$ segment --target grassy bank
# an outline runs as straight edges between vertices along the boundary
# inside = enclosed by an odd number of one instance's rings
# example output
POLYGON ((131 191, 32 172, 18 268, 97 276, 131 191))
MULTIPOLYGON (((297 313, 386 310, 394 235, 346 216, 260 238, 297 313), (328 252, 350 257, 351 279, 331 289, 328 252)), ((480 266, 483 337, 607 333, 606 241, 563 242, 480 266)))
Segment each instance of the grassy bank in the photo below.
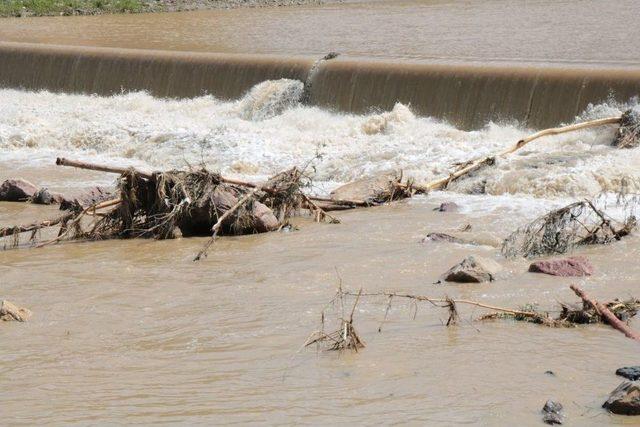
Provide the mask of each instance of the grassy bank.
POLYGON ((292 6, 306 4, 315 4, 339 2, 343 0, 0 0, 0 17, 35 16, 68 15, 86 15, 110 13, 127 13, 173 11, 247 7, 292 6))
POLYGON ((31 16, 54 15, 66 15, 89 14, 139 12, 149 10, 149 6, 140 0, 0 0, 0 16, 31 16))

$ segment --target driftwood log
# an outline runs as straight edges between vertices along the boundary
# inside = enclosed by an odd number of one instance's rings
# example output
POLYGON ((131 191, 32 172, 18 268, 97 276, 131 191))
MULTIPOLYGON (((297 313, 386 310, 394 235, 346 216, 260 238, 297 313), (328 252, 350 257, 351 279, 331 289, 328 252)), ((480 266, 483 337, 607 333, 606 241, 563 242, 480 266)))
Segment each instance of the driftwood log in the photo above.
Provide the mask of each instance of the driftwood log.
MULTIPOLYGON (((62 158, 56 158, 56 165, 61 166, 75 167, 80 169, 91 170, 122 175, 133 172, 140 177, 147 179, 151 179, 154 174, 132 168, 127 168, 89 163, 62 158)), ((308 196, 309 199, 323 204, 322 209, 326 211, 347 209, 357 207, 367 207, 372 205, 362 200, 344 200, 312 196, 308 196)), ((275 194, 277 190, 273 188, 250 182, 223 177, 221 175, 220 181, 228 184, 255 189, 258 188, 267 193, 275 194)))
POLYGON ((590 306, 605 319, 608 324, 615 329, 621 332, 627 337, 640 342, 640 334, 632 329, 626 324, 619 319, 605 306, 596 300, 591 299, 582 289, 575 285, 571 285, 570 287, 578 297, 580 297, 584 303, 590 306))
POLYGON ((423 193, 427 193, 431 191, 444 189, 453 181, 461 177, 469 174, 485 166, 489 166, 494 165, 497 157, 504 157, 519 150, 531 142, 545 136, 555 135, 584 129, 620 123, 622 117, 611 117, 584 122, 567 126, 548 129, 543 130, 526 137, 520 140, 514 145, 496 154, 478 159, 472 160, 456 165, 456 170, 448 176, 434 180, 425 184, 419 185, 414 184, 413 187, 416 192, 423 193))

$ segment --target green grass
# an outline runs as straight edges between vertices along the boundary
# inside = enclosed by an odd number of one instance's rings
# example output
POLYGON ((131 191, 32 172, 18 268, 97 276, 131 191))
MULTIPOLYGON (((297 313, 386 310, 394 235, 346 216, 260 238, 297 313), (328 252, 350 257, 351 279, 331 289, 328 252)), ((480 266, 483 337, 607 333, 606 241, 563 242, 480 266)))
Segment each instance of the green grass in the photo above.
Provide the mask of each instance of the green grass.
POLYGON ((18 16, 25 15, 29 16, 58 15, 90 14, 105 13, 127 13, 140 12, 145 10, 145 5, 142 0, 0 0, 0 16, 18 16))

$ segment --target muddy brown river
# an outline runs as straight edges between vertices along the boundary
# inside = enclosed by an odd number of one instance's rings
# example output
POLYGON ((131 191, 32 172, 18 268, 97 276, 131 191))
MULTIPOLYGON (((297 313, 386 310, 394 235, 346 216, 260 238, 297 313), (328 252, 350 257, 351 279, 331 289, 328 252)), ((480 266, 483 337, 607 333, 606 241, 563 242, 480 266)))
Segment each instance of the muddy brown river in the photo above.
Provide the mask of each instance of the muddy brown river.
MULTIPOLYGON (((577 302, 569 284, 577 284, 599 301, 639 296, 638 233, 613 244, 578 249, 594 264, 595 274, 585 278, 560 278, 527 272, 528 260, 502 258, 499 245, 516 228, 555 207, 602 193, 616 193, 623 181, 628 191, 640 192, 640 149, 618 150, 609 146, 614 129, 606 127, 542 139, 446 191, 378 207, 336 213, 342 224, 318 224, 305 217, 295 219, 296 231, 219 238, 202 262, 191 262, 207 238, 64 243, 34 249, 25 237, 19 250, 0 240, 0 296, 34 311, 29 323, 0 323, 0 425, 223 424, 541 425, 540 410, 548 398, 564 403, 567 426, 634 425, 636 418, 607 414, 600 406, 622 379, 614 374, 616 368, 637 364, 638 344, 604 324, 560 329, 507 320, 477 321, 488 310, 459 305, 460 324, 446 327, 447 310, 395 299, 385 321, 386 297, 365 297, 355 309, 355 326, 367 345, 359 353, 322 351, 301 346, 320 325, 321 312, 326 309, 327 328, 335 327, 340 311, 327 306, 339 284, 350 291, 388 291, 472 300, 512 308, 533 303, 555 314, 559 302, 577 302), (504 268, 497 281, 481 284, 436 284, 441 274, 469 254, 492 258, 504 268), (420 242, 428 232, 448 232, 479 244, 420 242), (444 213, 432 210, 444 201, 455 201, 461 209, 444 213), (480 181, 485 194, 474 194, 480 181), (471 232, 458 230, 471 223, 471 232)), ((447 175, 450 164, 503 150, 533 130, 513 120, 492 121, 475 130, 463 130, 444 120, 421 116, 402 102, 384 111, 345 113, 294 103, 281 90, 286 81, 261 86, 238 100, 221 100, 209 95, 169 100, 138 91, 105 96, 0 88, 0 181, 19 176, 52 190, 75 194, 92 185, 114 186, 115 176, 53 166, 56 156, 157 170, 201 164, 230 176, 258 182, 286 168, 304 163, 317 154, 313 191, 321 194, 354 179, 400 169, 420 182, 447 175)), ((635 68, 637 45, 621 46, 625 25, 637 9, 636 2, 545 1, 515 2, 453 2, 382 2, 337 6, 203 12, 167 15, 0 21, 0 40, 112 46, 114 40, 129 47, 225 51, 225 43, 241 53, 322 54, 339 38, 354 56, 374 56, 381 42, 388 58, 456 58, 555 63, 565 60, 635 68), (438 42, 435 27, 424 24, 418 37, 408 37, 421 21, 486 31, 475 44, 438 42), (267 36, 287 25, 312 33, 338 18, 352 23, 317 39, 300 37, 299 42, 267 36), (226 24, 187 37, 189 19, 210 22, 213 17, 226 24), (364 43, 367 26, 391 25, 400 22, 384 41, 378 32, 364 43), (529 30, 523 52, 518 37, 500 37, 518 24, 529 30), (563 43, 555 43, 535 28, 551 28, 563 43), (597 32, 576 33, 586 25, 595 25, 597 32), (552 26, 558 18, 574 25, 552 26), (150 22, 142 39, 140 22, 150 22)), ((58 216, 56 208, 0 201, 0 227, 58 216)), ((618 115, 638 103, 609 101, 582 109, 575 121, 618 115)), ((633 319, 630 327, 640 329, 640 321, 633 319)))

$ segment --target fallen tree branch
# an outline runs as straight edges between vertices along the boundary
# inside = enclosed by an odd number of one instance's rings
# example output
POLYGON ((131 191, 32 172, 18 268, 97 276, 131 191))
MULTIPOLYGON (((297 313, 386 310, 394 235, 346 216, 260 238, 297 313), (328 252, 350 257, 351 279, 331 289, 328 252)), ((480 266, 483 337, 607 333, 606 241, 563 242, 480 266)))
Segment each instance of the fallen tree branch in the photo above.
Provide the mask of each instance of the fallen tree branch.
MULTIPOLYGON (((421 295, 403 294, 391 292, 378 292, 376 293, 360 293, 360 297, 373 296, 383 296, 397 298, 395 297, 429 302, 439 307, 447 307, 450 302, 457 304, 465 304, 502 312, 523 316, 539 316, 539 313, 531 311, 523 311, 489 305, 474 301, 462 299, 440 298, 433 298, 421 295), (442 306, 437 304, 446 304, 442 306)), ((358 294, 351 292, 342 292, 346 295, 353 296, 357 296, 358 294)))
POLYGON ((0 228, 0 238, 22 233, 36 231, 40 229, 54 226, 67 221, 71 219, 75 216, 75 213, 68 213, 57 218, 49 220, 45 220, 26 225, 7 227, 0 228))
POLYGON ((597 313, 602 316, 611 327, 621 332, 627 337, 640 342, 640 334, 633 330, 627 325, 619 319, 605 306, 597 301, 592 299, 581 289, 575 285, 570 285, 570 287, 578 297, 580 297, 584 303, 592 307, 596 310, 597 313))
POLYGON ((479 159, 469 161, 464 163, 454 172, 447 177, 437 179, 422 185, 413 185, 414 190, 418 192, 425 193, 446 188, 451 182, 480 168, 487 165, 494 165, 496 157, 503 157, 516 151, 527 145, 528 143, 544 136, 555 135, 565 133, 582 129, 620 123, 621 117, 612 117, 594 120, 567 126, 548 129, 543 130, 526 137, 518 141, 515 145, 504 150, 496 154, 479 159))

